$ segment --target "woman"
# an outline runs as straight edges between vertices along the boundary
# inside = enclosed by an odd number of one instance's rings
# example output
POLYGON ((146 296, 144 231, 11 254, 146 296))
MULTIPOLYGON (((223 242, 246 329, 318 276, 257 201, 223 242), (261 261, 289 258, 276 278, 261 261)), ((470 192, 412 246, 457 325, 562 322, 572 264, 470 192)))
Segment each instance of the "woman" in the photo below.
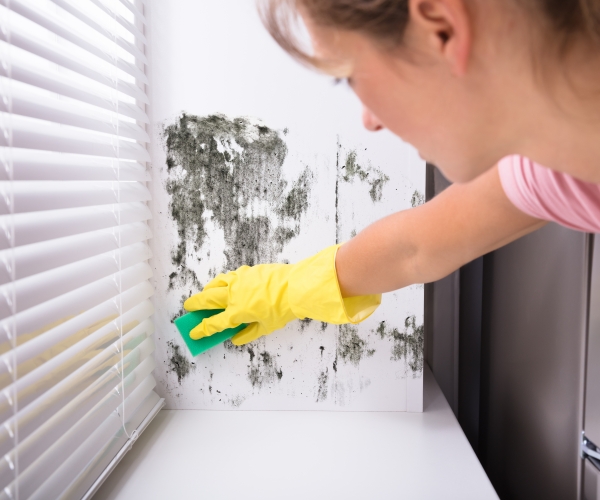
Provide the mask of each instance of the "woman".
POLYGON ((347 82, 364 105, 363 121, 366 128, 375 132, 385 127, 417 148, 423 158, 437 165, 454 184, 427 204, 389 216, 371 225, 347 243, 329 248, 295 265, 269 264, 241 268, 218 277, 184 303, 186 310, 225 308, 224 312, 206 320, 192 331, 191 338, 200 338, 242 323, 251 324, 232 339, 241 345, 280 328, 294 318, 309 318, 334 323, 358 323, 370 315, 380 303, 380 294, 412 284, 438 280, 475 258, 500 247, 553 221, 583 231, 600 232, 600 0, 271 0, 262 5, 263 20, 275 40, 294 57, 347 82), (310 53, 303 51, 296 37, 295 21, 301 19, 313 45, 310 53))

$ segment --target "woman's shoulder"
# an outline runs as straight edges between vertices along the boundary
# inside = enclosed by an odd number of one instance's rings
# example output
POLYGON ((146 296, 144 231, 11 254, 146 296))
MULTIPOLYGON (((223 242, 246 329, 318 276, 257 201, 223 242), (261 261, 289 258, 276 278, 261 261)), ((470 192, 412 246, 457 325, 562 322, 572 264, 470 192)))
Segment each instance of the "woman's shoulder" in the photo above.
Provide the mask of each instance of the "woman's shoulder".
POLYGON ((560 224, 580 231, 600 233, 600 185, 579 180, 567 174, 550 169, 519 155, 512 155, 504 158, 497 164, 501 182, 506 195, 516 207, 527 214, 537 218, 556 222, 560 224))

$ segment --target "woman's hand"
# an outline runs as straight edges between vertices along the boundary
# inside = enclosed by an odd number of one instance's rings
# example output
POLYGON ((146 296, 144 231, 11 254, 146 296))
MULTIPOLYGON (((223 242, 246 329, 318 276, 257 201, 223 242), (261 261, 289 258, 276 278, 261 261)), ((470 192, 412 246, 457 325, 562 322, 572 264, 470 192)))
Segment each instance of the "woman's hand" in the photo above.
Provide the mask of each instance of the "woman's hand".
POLYGON ((295 318, 309 318, 335 324, 358 323, 373 313, 380 303, 381 295, 372 295, 348 298, 342 298, 337 280, 335 268, 335 256, 339 246, 337 245, 325 249, 317 254, 296 264, 264 264, 251 267, 243 266, 235 271, 219 275, 205 287, 203 291, 187 299, 183 307, 189 311, 204 309, 225 309, 224 311, 208 318, 190 332, 191 339, 198 339, 244 323, 250 325, 232 338, 233 344, 242 345, 281 328, 295 318))

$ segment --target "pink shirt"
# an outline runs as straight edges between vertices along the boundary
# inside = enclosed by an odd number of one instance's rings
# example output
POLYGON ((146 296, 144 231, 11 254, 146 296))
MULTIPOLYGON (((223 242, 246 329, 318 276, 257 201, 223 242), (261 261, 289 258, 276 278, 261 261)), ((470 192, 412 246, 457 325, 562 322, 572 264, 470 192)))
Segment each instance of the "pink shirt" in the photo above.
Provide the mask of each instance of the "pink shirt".
POLYGON ((507 196, 514 205, 523 212, 536 218, 553 221, 570 228, 586 232, 600 233, 600 184, 588 183, 574 178, 566 174, 557 172, 517 155, 513 155, 503 158, 498 165, 501 183, 507 196))

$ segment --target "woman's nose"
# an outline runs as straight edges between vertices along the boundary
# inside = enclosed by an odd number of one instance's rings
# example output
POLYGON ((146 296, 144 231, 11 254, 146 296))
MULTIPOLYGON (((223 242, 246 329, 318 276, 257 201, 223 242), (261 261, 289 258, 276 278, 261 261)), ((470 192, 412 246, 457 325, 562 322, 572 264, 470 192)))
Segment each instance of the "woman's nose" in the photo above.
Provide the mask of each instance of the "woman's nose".
POLYGON ((363 107, 362 118, 364 127, 368 130, 373 132, 381 130, 384 128, 383 124, 379 120, 367 107, 363 107))

